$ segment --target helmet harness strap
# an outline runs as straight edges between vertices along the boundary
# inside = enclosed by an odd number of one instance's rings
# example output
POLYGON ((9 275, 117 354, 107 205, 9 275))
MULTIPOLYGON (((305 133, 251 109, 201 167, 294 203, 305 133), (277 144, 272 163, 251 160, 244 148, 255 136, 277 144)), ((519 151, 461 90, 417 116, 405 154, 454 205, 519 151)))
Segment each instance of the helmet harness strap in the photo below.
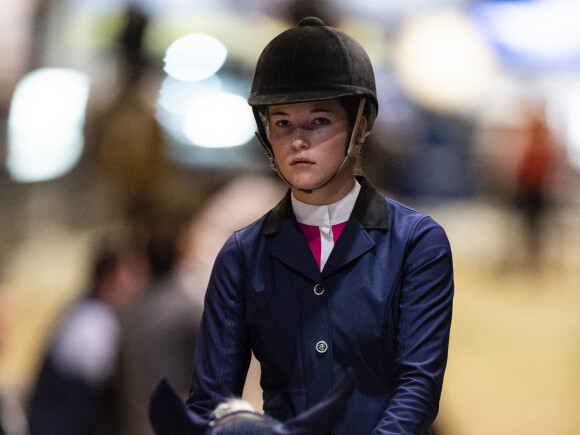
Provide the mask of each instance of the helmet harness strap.
MULTIPOLYGON (((264 150, 266 155, 269 160, 271 169, 273 169, 280 177, 287 184, 294 189, 301 191, 308 194, 312 193, 312 191, 320 189, 326 186, 336 179, 349 159, 357 156, 363 143, 356 142, 356 138, 358 129, 362 116, 366 101, 366 98, 361 98, 360 100, 356 118, 354 123, 345 157, 342 163, 335 173, 326 181, 320 185, 312 189, 301 189, 291 184, 281 171, 277 164, 271 148, 267 144, 262 136, 259 132, 255 133, 264 150)), ((365 138, 369 133, 370 132, 365 132, 365 138)))

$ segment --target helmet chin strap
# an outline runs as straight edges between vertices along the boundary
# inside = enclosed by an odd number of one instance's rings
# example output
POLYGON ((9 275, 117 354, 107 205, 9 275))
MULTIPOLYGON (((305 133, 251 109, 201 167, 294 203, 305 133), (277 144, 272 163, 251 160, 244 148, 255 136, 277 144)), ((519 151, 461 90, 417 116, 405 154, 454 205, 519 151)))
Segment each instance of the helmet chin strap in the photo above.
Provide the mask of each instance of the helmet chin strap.
MULTIPOLYGON (((304 189, 294 186, 283 174, 277 164, 271 148, 266 143, 260 133, 256 132, 257 137, 265 151, 265 153, 270 162, 270 167, 278 174, 280 178, 292 188, 298 190, 307 194, 311 194, 315 190, 320 189, 328 185, 336 179, 347 163, 349 159, 356 157, 360 150, 362 143, 357 143, 356 140, 357 132, 362 116, 366 101, 366 98, 361 98, 359 105, 355 122, 351 134, 345 157, 339 168, 337 170, 329 179, 320 185, 311 189, 304 189)), ((366 132, 365 137, 370 133, 366 132)))

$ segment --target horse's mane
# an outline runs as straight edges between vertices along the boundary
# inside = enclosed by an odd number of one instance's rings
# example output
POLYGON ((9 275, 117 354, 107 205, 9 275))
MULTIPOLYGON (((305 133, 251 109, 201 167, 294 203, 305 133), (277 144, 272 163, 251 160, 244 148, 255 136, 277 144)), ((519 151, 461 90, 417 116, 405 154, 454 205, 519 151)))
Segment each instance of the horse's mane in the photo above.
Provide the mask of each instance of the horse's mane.
POLYGON ((224 401, 217 406, 211 415, 211 420, 219 420, 224 417, 231 414, 242 412, 249 412, 254 413, 256 412, 250 403, 244 400, 237 398, 229 398, 224 401))

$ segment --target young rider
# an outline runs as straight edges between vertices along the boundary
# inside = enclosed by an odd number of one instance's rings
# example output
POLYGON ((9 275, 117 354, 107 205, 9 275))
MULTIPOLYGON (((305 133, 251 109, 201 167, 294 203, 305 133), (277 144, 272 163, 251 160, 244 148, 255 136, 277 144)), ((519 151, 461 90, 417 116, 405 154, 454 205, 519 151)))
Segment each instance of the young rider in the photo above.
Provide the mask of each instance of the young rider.
POLYGON ((454 287, 450 246, 442 228, 429 217, 381 195, 367 179, 357 174, 359 151, 372 128, 378 109, 373 69, 365 50, 351 37, 316 18, 308 18, 271 40, 258 59, 249 102, 255 114, 260 139, 273 167, 290 186, 286 196, 262 218, 234 234, 226 242, 216 260, 207 290, 188 408, 206 417, 223 398, 241 395, 252 352, 260 363, 265 413, 284 421, 318 404, 347 370, 354 373, 357 387, 348 402, 344 416, 334 434, 426 434, 437 414, 447 356, 454 287))

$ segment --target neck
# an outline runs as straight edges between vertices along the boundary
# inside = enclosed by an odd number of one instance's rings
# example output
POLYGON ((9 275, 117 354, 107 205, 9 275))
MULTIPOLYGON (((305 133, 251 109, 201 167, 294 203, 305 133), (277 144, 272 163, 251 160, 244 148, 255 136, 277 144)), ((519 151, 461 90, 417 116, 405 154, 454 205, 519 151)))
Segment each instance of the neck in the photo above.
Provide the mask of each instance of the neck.
POLYGON ((292 193, 296 199, 307 204, 316 205, 327 205, 332 204, 342 199, 351 192, 355 185, 355 178, 350 168, 344 168, 342 176, 337 177, 329 184, 321 188, 310 191, 306 191, 292 187, 292 193))

